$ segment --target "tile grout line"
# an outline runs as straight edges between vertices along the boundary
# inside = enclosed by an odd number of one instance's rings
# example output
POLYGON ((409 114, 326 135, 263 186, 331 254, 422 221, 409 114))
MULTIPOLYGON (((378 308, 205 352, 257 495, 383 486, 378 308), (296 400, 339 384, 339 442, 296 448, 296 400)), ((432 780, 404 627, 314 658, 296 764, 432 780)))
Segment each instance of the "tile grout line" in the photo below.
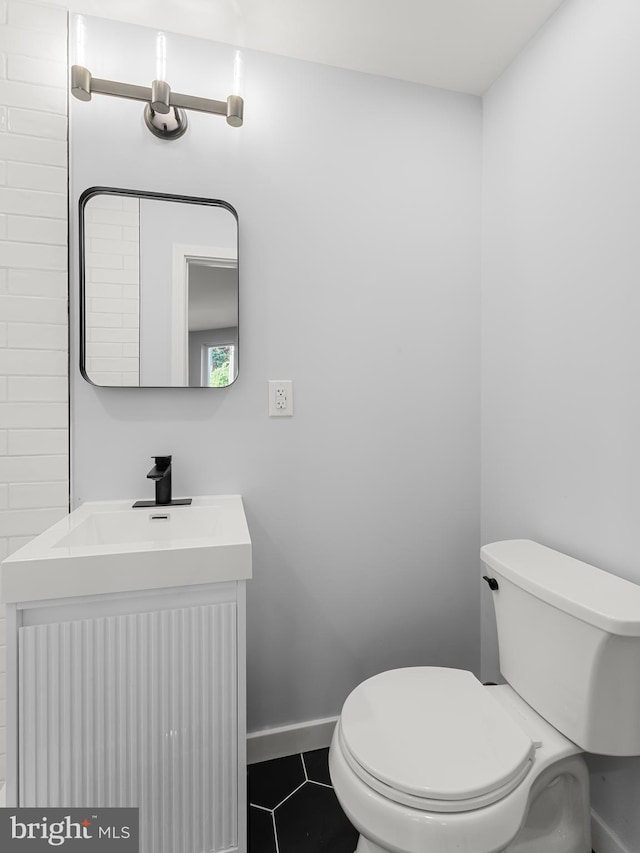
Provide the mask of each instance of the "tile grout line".
POLYGON ((299 785, 279 803, 274 807, 273 811, 275 814, 275 811, 296 793, 306 784, 307 780, 305 780, 299 785))
POLYGON ((301 757, 304 771, 305 775, 305 781, 313 784, 328 788, 333 790, 333 786, 330 784, 324 783, 314 780, 310 779, 308 775, 303 753, 300 753, 301 757))
POLYGON ((266 807, 256 804, 252 803, 248 803, 250 807, 255 808, 272 813, 273 813, 273 809, 270 809, 266 807))
POLYGON ((299 753, 300 756, 304 774, 305 778, 301 784, 299 785, 292 791, 280 802, 274 807, 273 812, 277 809, 283 804, 298 791, 309 781, 306 771, 306 767, 304 761, 303 754, 299 753))
POLYGON ((279 853, 279 847, 277 831, 276 823, 275 818, 275 808, 271 813, 274 836, 275 848, 275 853, 279 853))

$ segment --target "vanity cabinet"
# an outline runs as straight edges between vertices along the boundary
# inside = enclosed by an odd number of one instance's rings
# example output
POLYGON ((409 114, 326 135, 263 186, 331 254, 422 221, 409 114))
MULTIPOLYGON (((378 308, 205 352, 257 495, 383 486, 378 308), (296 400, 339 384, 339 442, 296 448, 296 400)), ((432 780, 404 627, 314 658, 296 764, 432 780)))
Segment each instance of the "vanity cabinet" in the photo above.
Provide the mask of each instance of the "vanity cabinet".
POLYGON ((245 580, 7 604, 8 681, 15 686, 15 701, 9 703, 8 731, 7 805, 80 807, 139 806, 141 850, 145 853, 209 853, 216 851, 246 851, 245 580))

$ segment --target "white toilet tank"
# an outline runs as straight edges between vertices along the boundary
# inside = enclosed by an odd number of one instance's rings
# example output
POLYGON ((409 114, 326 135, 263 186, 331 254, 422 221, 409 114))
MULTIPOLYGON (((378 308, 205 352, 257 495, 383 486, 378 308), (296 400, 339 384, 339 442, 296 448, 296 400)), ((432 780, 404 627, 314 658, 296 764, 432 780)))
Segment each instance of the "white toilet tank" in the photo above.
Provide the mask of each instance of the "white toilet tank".
POLYGON ((514 690, 547 721, 585 751, 616 756, 640 755, 640 586, 529 540, 509 540, 484 546, 480 554, 489 576, 497 581, 498 588, 493 591, 499 643, 501 673, 514 690))

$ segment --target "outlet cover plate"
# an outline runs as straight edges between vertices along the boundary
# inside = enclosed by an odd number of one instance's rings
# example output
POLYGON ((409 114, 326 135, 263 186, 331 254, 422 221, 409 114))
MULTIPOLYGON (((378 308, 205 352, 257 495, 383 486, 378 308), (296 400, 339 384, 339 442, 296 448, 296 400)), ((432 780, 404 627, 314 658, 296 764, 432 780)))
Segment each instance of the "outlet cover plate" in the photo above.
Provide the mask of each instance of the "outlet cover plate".
POLYGON ((292 380, 269 380, 268 384, 269 388, 269 403, 268 412, 270 417, 289 417, 293 416, 293 397, 292 380))

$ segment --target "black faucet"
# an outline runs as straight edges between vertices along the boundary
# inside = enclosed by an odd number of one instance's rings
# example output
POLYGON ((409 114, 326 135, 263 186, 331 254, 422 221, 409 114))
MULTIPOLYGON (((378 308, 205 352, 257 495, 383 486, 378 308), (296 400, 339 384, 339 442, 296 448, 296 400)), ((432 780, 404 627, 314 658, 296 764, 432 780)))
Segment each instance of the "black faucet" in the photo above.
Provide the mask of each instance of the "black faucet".
POLYGON ((173 456, 160 456, 154 457, 156 465, 147 473, 147 478, 155 481, 155 503, 158 505, 167 505, 171 503, 172 497, 171 462, 173 456))
POLYGON ((176 500, 172 499, 172 479, 171 474, 172 460, 172 456, 158 456, 152 457, 155 461, 155 466, 148 472, 147 477, 155 482, 155 501, 137 501, 133 504, 133 508, 140 507, 191 505, 192 498, 178 499, 176 500))

